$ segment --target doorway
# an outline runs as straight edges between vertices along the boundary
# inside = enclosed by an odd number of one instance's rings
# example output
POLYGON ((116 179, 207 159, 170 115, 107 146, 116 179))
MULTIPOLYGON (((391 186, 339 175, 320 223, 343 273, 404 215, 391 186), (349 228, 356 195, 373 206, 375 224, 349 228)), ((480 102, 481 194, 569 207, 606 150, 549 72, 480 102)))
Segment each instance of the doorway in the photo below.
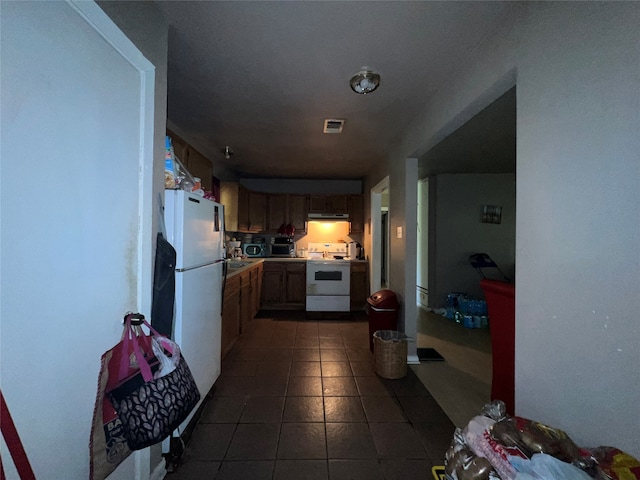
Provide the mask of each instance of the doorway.
POLYGON ((386 177, 371 189, 371 264, 370 287, 371 293, 376 292, 388 285, 389 257, 389 177, 386 177))
POLYGON ((426 309, 429 305, 429 249, 428 245, 429 235, 429 179, 418 180, 418 199, 417 246, 416 257, 417 261, 416 296, 416 304, 426 309))
POLYGON ((381 254, 381 288, 388 288, 387 277, 387 267, 386 267, 388 259, 388 230, 389 232, 388 223, 388 207, 382 207, 381 216, 381 230, 383 233, 382 237, 381 254))

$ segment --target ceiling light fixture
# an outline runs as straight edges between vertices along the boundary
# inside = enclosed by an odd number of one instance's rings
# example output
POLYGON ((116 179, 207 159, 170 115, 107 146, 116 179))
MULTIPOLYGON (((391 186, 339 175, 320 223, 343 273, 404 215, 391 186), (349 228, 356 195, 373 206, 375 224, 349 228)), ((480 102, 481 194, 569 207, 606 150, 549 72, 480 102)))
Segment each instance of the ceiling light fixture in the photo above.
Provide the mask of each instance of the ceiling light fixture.
POLYGON ((351 89, 358 94, 366 94, 372 92, 377 89, 380 83, 380 75, 364 66, 362 70, 357 73, 351 78, 350 83, 351 89))
POLYGON ((233 149, 229 146, 225 146, 225 147, 221 149, 221 151, 226 159, 228 160, 229 159, 234 155, 234 153, 233 149))

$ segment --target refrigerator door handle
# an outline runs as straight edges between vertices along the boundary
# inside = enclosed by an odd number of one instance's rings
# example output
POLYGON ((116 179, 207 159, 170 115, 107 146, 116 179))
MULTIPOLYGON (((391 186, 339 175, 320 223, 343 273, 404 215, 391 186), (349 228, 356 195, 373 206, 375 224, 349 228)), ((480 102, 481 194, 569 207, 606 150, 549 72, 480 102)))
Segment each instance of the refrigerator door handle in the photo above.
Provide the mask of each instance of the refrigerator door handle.
POLYGON ((224 268, 226 268, 226 263, 224 259, 218 259, 218 260, 211 262, 203 264, 190 267, 182 268, 177 268, 175 269, 176 273, 186 272, 189 271, 212 265, 219 263, 224 262, 224 268))
POLYGON ((224 296, 227 277, 228 269, 228 265, 226 261, 224 261, 223 266, 222 282, 221 291, 221 301, 220 305, 221 316, 222 316, 224 309, 224 296))

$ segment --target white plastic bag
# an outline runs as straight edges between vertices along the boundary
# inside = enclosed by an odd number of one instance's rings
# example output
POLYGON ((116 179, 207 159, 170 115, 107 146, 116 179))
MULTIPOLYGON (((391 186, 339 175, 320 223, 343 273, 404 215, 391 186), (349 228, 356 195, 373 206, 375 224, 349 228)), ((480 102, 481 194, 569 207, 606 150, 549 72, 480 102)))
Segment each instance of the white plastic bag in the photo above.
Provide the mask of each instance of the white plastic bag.
POLYGON ((475 416, 468 424, 463 431, 466 442, 473 452, 479 457, 484 457, 488 460, 502 480, 514 480, 516 476, 516 471, 511 464, 509 460, 509 454, 503 446, 491 438, 490 431, 495 422, 494 420, 484 416, 475 416))
POLYGON ((512 458, 512 462, 517 471, 516 480, 593 480, 589 475, 572 464, 564 462, 550 455, 542 453, 533 454, 531 460, 512 458))
POLYGON ((180 358, 180 349, 177 343, 165 337, 157 336, 152 337, 152 347, 154 354, 159 361, 161 366, 159 370, 154 374, 154 378, 157 379, 167 375, 176 369, 180 358), (168 356, 165 352, 169 352, 168 356))

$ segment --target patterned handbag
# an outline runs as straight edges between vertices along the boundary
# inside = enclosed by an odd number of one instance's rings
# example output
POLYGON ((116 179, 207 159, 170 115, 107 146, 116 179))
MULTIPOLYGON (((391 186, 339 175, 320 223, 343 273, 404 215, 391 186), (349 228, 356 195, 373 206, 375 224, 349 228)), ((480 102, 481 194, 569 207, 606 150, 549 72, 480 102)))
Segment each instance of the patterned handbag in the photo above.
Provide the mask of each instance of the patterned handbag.
POLYGON ((200 400, 200 395, 190 370, 176 343, 158 334, 141 315, 128 315, 125 320, 124 352, 120 359, 120 368, 122 372, 137 364, 138 370, 136 374, 129 377, 107 393, 122 423, 123 431, 128 447, 132 450, 142 449, 161 441, 181 424, 200 400), (133 323, 139 320, 150 329, 154 358, 146 358, 141 347, 149 344, 148 339, 136 334, 133 323), (132 344, 134 355, 127 355, 129 344, 132 344))

